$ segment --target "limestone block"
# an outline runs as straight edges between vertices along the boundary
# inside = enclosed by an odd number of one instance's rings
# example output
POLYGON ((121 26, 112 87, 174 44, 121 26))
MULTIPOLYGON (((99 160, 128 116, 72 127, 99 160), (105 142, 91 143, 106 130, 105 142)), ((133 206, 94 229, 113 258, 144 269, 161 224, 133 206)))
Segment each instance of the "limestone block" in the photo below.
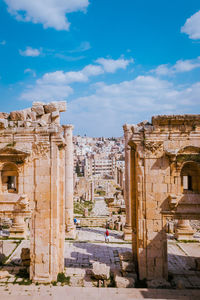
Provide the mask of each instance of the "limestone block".
POLYGON ((8 127, 8 120, 4 119, 1 118, 0 121, 0 128, 4 129, 8 127))
POLYGON ((128 252, 123 252, 119 254, 119 257, 121 261, 133 261, 133 256, 132 252, 126 251, 128 252))
POLYGON ((9 115, 8 113, 0 112, 0 119, 6 119, 10 116, 9 115))
POLYGON ((52 117, 52 119, 54 119, 60 116, 59 111, 55 110, 57 111, 53 111, 51 115, 52 117))
POLYGON ((41 117, 39 120, 44 122, 48 124, 52 122, 51 117, 51 113, 47 113, 49 114, 45 114, 42 116, 41 117))
POLYGON ((21 255, 21 259, 23 267, 24 266, 30 266, 30 249, 28 248, 22 248, 21 255))
POLYGON ((117 288, 134 288, 135 286, 135 280, 134 278, 128 277, 128 278, 117 275, 114 278, 115 283, 117 288))
POLYGON ((19 127, 24 127, 24 121, 19 121, 17 122, 18 126, 19 127))
POLYGON ((23 110, 21 111, 14 111, 10 113, 9 117, 11 121, 24 121, 26 118, 26 114, 23 110))
POLYGON ((121 263, 121 267, 122 271, 129 272, 134 272, 135 270, 135 266, 133 262, 123 261, 121 263))
POLYGON ((44 106, 44 110, 46 114, 51 113, 57 110, 57 103, 56 102, 53 102, 49 103, 45 105, 44 106))
POLYGON ((55 103, 57 104, 56 105, 59 112, 65 112, 67 110, 67 106, 66 101, 59 101, 55 103))
POLYGON ((8 127, 12 127, 11 128, 15 126, 15 122, 13 121, 8 121, 8 127))
POLYGON ((7 272, 9 271, 5 271, 1 270, 0 273, 0 279, 3 279, 10 276, 11 275, 7 272))
POLYGON ((44 114, 44 110, 43 103, 37 102, 33 102, 33 104, 31 110, 36 113, 36 116, 42 116, 44 114))
POLYGON ((99 280, 108 280, 110 277, 110 267, 105 264, 99 263, 100 262, 95 262, 94 264, 93 262, 93 267, 92 271, 93 273, 93 277, 94 277, 99 280))

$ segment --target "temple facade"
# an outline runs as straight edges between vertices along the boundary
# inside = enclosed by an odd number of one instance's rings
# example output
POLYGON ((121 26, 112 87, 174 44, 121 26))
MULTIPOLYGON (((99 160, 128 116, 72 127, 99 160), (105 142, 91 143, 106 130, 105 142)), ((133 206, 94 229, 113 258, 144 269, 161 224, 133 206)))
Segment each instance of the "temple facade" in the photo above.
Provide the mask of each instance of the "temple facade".
POLYGON ((171 116, 158 116, 152 117, 152 122, 143 122, 137 125, 124 125, 124 134, 126 142, 125 167, 125 198, 128 211, 127 218, 127 228, 129 217, 131 218, 132 241, 134 259, 138 270, 139 278, 148 280, 159 279, 168 279, 167 243, 166 230, 167 223, 171 220, 178 220, 178 225, 176 231, 176 238, 181 239, 190 238, 193 233, 189 224, 189 220, 196 220, 200 219, 200 115, 173 115, 171 116))
POLYGON ((73 224, 73 166, 72 128, 73 127, 69 125, 62 127, 60 124, 60 113, 66 111, 66 102, 53 102, 48 104, 35 102, 30 109, 11 112, 10 114, 0 113, 0 216, 6 216, 7 215, 13 219, 12 226, 10 232, 12 237, 26 237, 26 229, 25 218, 30 217, 30 256, 31 260, 30 269, 30 278, 35 282, 50 282, 57 279, 57 274, 64 271, 64 251, 65 229, 67 235, 75 236, 75 231, 73 224))

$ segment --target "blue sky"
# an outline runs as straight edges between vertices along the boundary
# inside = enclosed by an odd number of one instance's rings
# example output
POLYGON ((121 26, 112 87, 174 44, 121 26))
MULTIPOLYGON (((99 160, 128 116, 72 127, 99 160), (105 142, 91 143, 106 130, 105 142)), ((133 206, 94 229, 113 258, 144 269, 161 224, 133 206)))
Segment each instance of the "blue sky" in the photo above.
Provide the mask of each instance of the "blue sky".
POLYGON ((10 111, 30 107, 32 101, 50 102, 51 101, 66 100, 68 104, 68 111, 62 114, 62 123, 72 123, 75 127, 74 134, 94 136, 122 136, 122 124, 127 123, 137 123, 143 120, 150 120, 152 115, 167 114, 200 113, 200 1, 193 0, 83 0, 0 0, 0 111, 10 111))

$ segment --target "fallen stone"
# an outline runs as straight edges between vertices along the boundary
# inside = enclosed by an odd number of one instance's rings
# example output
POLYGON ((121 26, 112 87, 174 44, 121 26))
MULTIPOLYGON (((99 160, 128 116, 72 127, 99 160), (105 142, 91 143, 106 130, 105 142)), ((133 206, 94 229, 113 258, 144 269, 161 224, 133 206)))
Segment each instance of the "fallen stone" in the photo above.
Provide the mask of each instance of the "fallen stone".
POLYGON ((38 102, 33 102, 33 104, 31 110, 36 113, 36 116, 42 116, 44 113, 44 107, 42 103, 38 102))
POLYGON ((53 110, 51 117, 52 115, 52 119, 58 118, 60 115, 58 110, 54 111, 53 110))
POLYGON ((53 103, 49 103, 45 105, 44 106, 44 110, 46 114, 51 113, 57 110, 57 103, 55 102, 51 102, 53 103))
POLYGON ((28 248, 22 248, 21 255, 21 259, 23 267, 24 266, 30 266, 30 249, 28 248))
POLYGON ((7 128, 8 126, 8 120, 6 119, 0 119, 0 128, 3 129, 7 128))
POLYGON ((7 272, 9 271, 0 271, 0 279, 3 279, 10 276, 11 275, 7 272))
POLYGON ((10 113, 9 118, 11 121, 24 121, 26 119, 26 115, 24 111, 23 110, 21 111, 14 111, 10 113))
POLYGON ((10 116, 9 115, 8 113, 0 112, 0 119, 6 119, 10 116))
POLYGON ((93 270, 93 277, 99 280, 108 280, 110 277, 110 267, 105 264, 102 264, 98 262, 94 262, 96 263, 93 263, 93 267, 92 272, 93 270))
POLYGON ((135 272, 135 266, 133 262, 123 261, 121 261, 121 268, 123 272, 135 272))
POLYGON ((135 286, 135 279, 130 277, 128 277, 128 278, 116 275, 114 279, 115 283, 117 288, 134 288, 135 286))
POLYGON ((125 252, 119 253, 119 257, 121 261, 133 261, 133 256, 132 252, 126 251, 128 252, 125 252))
POLYGON ((67 106, 66 101, 59 101, 55 103, 57 104, 56 105, 59 112, 65 112, 67 110, 67 106))
POLYGON ((46 114, 42 115, 40 119, 39 120, 39 121, 43 121, 48 124, 50 124, 52 120, 51 119, 51 113, 46 114))
POLYGON ((147 287, 150 288, 170 288, 171 286, 169 282, 164 279, 155 279, 147 281, 147 287))

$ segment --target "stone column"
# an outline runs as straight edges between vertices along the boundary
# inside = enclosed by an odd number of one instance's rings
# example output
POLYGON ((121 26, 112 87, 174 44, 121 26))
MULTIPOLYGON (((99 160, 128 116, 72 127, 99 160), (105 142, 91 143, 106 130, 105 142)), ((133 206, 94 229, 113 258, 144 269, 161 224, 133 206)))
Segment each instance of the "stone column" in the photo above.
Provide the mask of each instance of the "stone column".
POLYGON ((64 136, 66 144, 65 153, 65 219, 66 237, 69 238, 75 238, 76 236, 76 232, 74 223, 73 218, 74 220, 73 209, 73 145, 72 136, 73 126, 71 125, 65 125, 63 126, 64 130, 64 136))
POLYGON ((181 219, 179 220, 178 221, 177 226, 175 230, 175 238, 178 240, 191 240, 193 239, 194 231, 190 225, 190 224, 189 220, 181 219))
POLYGON ((126 210, 126 223, 124 229, 124 240, 128 240, 127 241, 132 239, 132 228, 131 223, 132 225, 131 216, 131 202, 130 175, 130 147, 128 144, 131 134, 131 126, 126 124, 123 127, 124 131, 125 143, 125 182, 124 195, 126 210))

